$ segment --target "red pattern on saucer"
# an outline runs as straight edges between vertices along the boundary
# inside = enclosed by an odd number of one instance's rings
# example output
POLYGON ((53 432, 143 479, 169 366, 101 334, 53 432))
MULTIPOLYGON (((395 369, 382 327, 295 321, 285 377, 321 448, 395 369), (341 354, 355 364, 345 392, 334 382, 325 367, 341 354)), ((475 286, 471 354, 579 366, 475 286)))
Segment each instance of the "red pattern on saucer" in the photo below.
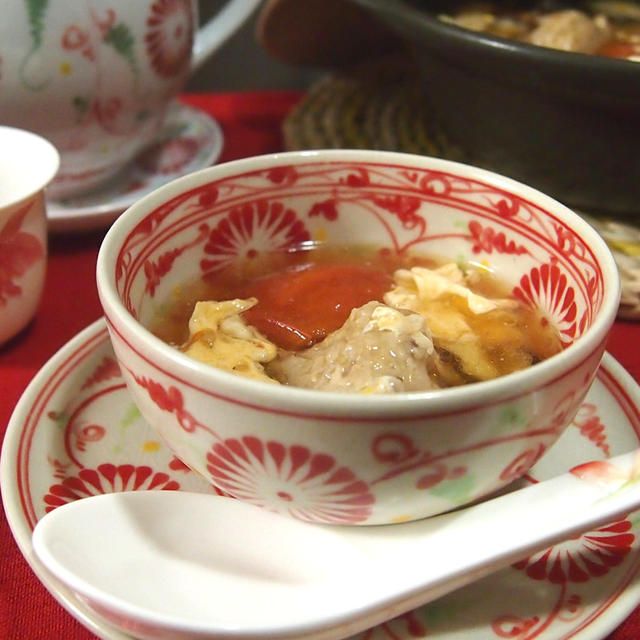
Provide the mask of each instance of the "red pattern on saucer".
MULTIPOLYGON (((30 548, 30 530, 47 511, 71 499, 108 491, 169 489, 212 492, 211 486, 175 460, 159 441, 151 428, 143 422, 129 397, 121 374, 113 366, 114 358, 103 321, 93 325, 60 352, 27 392, 7 433, 5 455, 17 464, 17 480, 2 489, 10 524, 24 553, 30 548), (95 439, 86 439, 82 448, 73 436, 80 428, 103 429, 95 439)), ((593 640, 617 624, 637 602, 640 567, 637 539, 640 523, 636 513, 628 518, 567 541, 443 598, 362 633, 351 640, 411 640, 417 638, 457 640, 501 638, 519 640, 593 640)), ((623 372, 607 358, 573 426, 533 470, 532 478, 544 479, 566 468, 568 458, 587 460, 600 456, 605 463, 604 442, 613 456, 640 444, 640 392, 623 379, 623 372), (585 429, 585 424, 594 424, 595 417, 602 430, 585 429)), ((264 442, 225 444, 235 459, 242 459, 250 448, 256 459, 276 461, 283 467, 298 459, 298 469, 308 471, 314 456, 306 452, 290 453, 264 442)), ((381 445, 380 454, 399 460, 412 458, 411 444, 393 448, 381 445)), ((71 599, 71 607, 93 618, 79 600, 71 599)), ((107 624, 94 620, 106 639, 113 636, 107 624)), ((41 572, 39 577, 54 593, 57 587, 41 572)), ((330 469, 330 461, 323 461, 324 468, 330 469)), ((26 558, 35 565, 33 553, 26 558)))

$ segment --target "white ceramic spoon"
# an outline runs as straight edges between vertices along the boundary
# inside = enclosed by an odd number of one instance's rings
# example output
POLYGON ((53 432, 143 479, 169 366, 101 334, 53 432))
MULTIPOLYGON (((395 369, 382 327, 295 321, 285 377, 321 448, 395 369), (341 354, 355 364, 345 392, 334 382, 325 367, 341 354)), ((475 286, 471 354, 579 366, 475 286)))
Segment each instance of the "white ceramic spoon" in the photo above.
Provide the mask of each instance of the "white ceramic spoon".
POLYGON ((553 479, 451 513, 410 523, 369 527, 322 526, 303 523, 236 500, 197 493, 148 491, 106 494, 76 501, 56 509, 40 520, 33 534, 34 552, 51 573, 112 624, 139 638, 325 639, 345 637, 403 613, 548 546, 623 517, 640 507, 640 453, 634 452, 603 462, 588 463, 553 479))

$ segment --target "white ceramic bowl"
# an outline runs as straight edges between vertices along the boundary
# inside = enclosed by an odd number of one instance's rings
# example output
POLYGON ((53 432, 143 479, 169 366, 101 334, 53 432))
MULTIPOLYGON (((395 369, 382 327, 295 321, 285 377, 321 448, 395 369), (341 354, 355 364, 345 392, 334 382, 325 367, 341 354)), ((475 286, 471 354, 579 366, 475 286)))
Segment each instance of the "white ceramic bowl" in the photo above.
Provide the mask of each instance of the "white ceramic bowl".
POLYGON ((37 135, 17 128, 0 126, 0 344, 4 343, 25 328, 36 312, 40 302, 46 274, 47 254, 47 229, 45 189, 57 172, 59 165, 59 154, 51 143, 37 135))
POLYGON ((97 268, 98 288, 116 355, 136 404, 177 456, 226 494, 308 521, 349 524, 390 523, 425 517, 463 505, 499 489, 525 473, 570 423, 595 376, 619 302, 619 274, 605 242, 584 220, 554 200, 522 184, 476 168, 427 157, 382 152, 338 150, 275 154, 227 163, 184 177, 155 191, 128 209, 109 230, 101 247, 97 268), (491 381, 437 391, 374 396, 306 390, 249 380, 192 360, 153 336, 147 329, 161 303, 177 285, 236 257, 295 244, 310 238, 338 244, 367 242, 400 249, 411 246, 423 253, 485 261, 516 289, 521 297, 539 306, 559 331, 565 347, 562 352, 526 370, 491 381))

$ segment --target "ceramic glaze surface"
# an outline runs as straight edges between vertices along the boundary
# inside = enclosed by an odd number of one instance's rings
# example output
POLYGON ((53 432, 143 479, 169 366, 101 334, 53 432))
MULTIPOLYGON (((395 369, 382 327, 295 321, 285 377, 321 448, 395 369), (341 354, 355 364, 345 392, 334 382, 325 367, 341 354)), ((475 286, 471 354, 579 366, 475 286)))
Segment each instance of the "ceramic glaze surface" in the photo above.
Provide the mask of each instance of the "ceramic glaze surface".
POLYGON ((286 154, 232 164, 177 181, 133 206, 114 226, 102 248, 98 271, 99 288, 116 353, 132 393, 143 415, 186 463, 225 493, 312 522, 367 524, 402 522, 461 506, 518 478, 544 454, 575 414, 589 388, 603 352, 606 332, 615 314, 618 282, 609 252, 597 235, 562 206, 527 188, 462 165, 393 154, 339 153, 331 155, 286 154), (511 284, 514 297, 541 309, 546 319, 558 328, 565 350, 546 362, 500 380, 447 390, 438 394, 406 394, 400 399, 352 394, 327 394, 255 383, 197 363, 156 340, 133 319, 149 327, 162 303, 176 287, 199 275, 211 276, 231 260, 255 256, 263 251, 293 247, 306 241, 370 243, 398 251, 412 250, 487 264, 511 284))

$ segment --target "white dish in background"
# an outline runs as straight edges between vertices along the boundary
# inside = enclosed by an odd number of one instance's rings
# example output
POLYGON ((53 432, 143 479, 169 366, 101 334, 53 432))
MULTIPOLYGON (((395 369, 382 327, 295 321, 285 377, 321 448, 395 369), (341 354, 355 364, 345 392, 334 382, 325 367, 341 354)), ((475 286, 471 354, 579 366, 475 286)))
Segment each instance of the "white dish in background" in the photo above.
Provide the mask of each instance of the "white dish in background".
MULTIPOLYGON (((46 364, 20 400, 10 422, 3 446, 1 476, 2 495, 8 520, 21 551, 40 580, 60 603, 95 635, 108 640, 124 640, 130 638, 109 626, 45 572, 32 553, 31 530, 48 508, 79 497, 111 491, 170 488, 206 492, 214 490, 172 456, 141 417, 129 397, 111 348, 104 321, 98 321, 79 334, 46 364)), ((575 538, 533 558, 502 571, 358 636, 354 640, 405 640, 426 637, 437 640, 476 640, 510 638, 534 640, 594 640, 603 638, 634 609, 640 599, 640 556, 636 539, 640 533, 640 518, 635 513, 624 521, 575 538)), ((606 355, 595 382, 573 424, 530 473, 529 482, 549 478, 583 461, 606 458, 635 449, 640 443, 640 389, 618 363, 606 355)), ((473 544, 474 531, 469 529, 469 544, 473 544)))
POLYGON ((165 123, 156 143, 137 156, 130 164, 107 184, 87 194, 59 201, 50 200, 47 205, 48 228, 53 232, 87 231, 106 227, 136 200, 171 180, 214 164, 221 154, 224 143, 223 133, 218 123, 205 112, 176 101, 170 106, 165 123))

